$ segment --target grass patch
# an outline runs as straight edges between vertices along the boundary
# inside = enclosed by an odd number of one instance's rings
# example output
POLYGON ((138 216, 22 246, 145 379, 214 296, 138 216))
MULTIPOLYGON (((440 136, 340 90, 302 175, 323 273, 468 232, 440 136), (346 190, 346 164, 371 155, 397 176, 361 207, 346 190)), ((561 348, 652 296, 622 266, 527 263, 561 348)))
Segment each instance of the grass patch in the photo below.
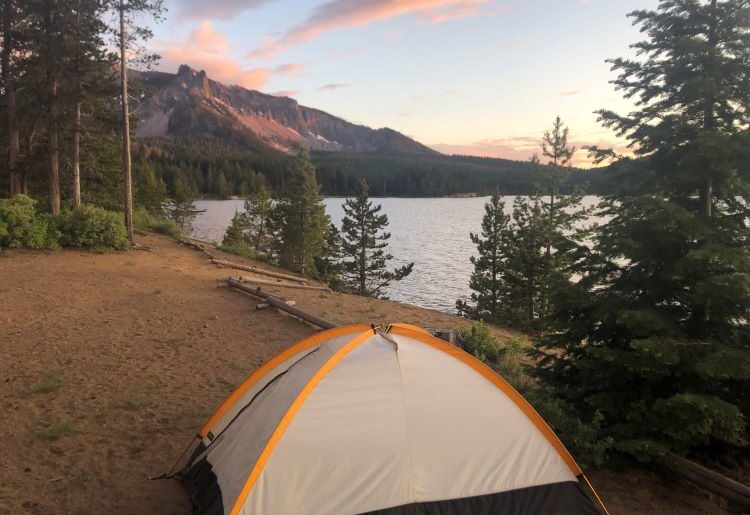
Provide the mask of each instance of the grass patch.
POLYGON ((175 347, 182 347, 192 345, 188 341, 186 337, 182 336, 152 336, 151 339, 153 342, 171 345, 175 347))
POLYGON ((237 362, 233 362, 230 366, 231 369, 241 372, 247 372, 249 367, 244 363, 237 362))
POLYGON ((114 404, 113 407, 128 411, 139 411, 151 407, 154 403, 153 399, 147 396, 132 395, 114 404))
POLYGON ((75 431, 72 423, 68 420, 60 418, 55 418, 41 423, 42 426, 36 432, 36 436, 42 439, 53 441, 63 437, 72 435, 75 431))
POLYGON ((178 241, 184 237, 184 233, 177 223, 167 218, 163 215, 154 215, 142 207, 135 210, 133 219, 134 229, 137 234, 144 235, 150 231, 162 234, 178 241))
POLYGON ((39 394, 48 394, 53 392, 57 390, 61 387, 62 383, 61 379, 57 375, 53 373, 49 373, 43 377, 37 386, 33 391, 39 394))

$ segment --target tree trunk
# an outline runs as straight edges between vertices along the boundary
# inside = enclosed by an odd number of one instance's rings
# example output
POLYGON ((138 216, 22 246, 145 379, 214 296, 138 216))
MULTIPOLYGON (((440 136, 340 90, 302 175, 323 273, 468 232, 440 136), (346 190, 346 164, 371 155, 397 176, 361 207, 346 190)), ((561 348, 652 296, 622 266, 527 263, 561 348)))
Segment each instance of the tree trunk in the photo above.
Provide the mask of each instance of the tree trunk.
POLYGON ((2 78, 5 92, 7 111, 8 149, 7 163, 9 175, 9 189, 10 195, 24 192, 23 182, 18 172, 17 167, 19 148, 19 133, 16 118, 16 105, 15 88, 11 66, 11 57, 14 42, 12 37, 13 25, 13 0, 4 0, 3 32, 4 36, 4 43, 2 51, 2 78))
MULTIPOLYGON (((80 136, 81 114, 81 96, 82 98, 81 85, 80 52, 76 57, 76 82, 75 86, 76 102, 74 108, 73 118, 72 165, 73 182, 72 187, 72 205, 74 209, 80 208, 81 200, 80 173, 80 136)), ((80 32, 80 20, 81 2, 78 0, 76 21, 78 26, 80 32)))
POLYGON ((131 244, 133 244, 133 218, 131 158, 131 149, 129 121, 128 88, 125 23, 125 5, 124 0, 120 0, 119 6, 120 24, 120 59, 121 91, 122 131, 122 162, 124 181, 124 206, 125 222, 128 238, 131 244))
POLYGON ((365 215, 360 212, 358 216, 362 217, 360 224, 359 263, 359 295, 363 296, 367 296, 366 285, 366 239, 364 219, 365 215))
MULTIPOLYGON (((47 124, 48 182, 49 205, 51 214, 56 217, 60 212, 59 152, 58 130, 59 106, 59 79, 57 75, 58 62, 52 62, 48 73, 49 91, 47 124)), ((47 15, 46 37, 53 47, 56 43, 55 36, 57 29, 56 10, 57 2, 53 1, 49 4, 47 15)), ((50 55, 48 59, 55 60, 55 55, 50 55)), ((52 54, 52 47, 46 50, 52 54)))
POLYGON ((79 101, 75 103, 74 112, 73 140, 72 159, 72 170, 73 174, 72 197, 72 204, 74 209, 77 209, 81 204, 80 166, 80 133, 81 111, 81 102, 79 101))
POLYGON ((60 201, 59 158, 58 127, 58 80, 56 76, 51 77, 50 92, 50 98, 48 126, 48 181, 50 213, 55 216, 60 214, 60 201))

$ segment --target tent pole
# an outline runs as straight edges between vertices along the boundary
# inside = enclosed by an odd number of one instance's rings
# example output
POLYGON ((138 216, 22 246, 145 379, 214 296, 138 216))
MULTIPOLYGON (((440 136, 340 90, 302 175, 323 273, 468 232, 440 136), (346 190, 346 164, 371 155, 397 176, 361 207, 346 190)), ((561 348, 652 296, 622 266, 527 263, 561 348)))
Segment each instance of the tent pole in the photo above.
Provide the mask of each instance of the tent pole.
POLYGON ((597 503, 602 510, 605 515, 610 515, 607 509, 588 479, 585 474, 581 473, 581 477, 584 481, 590 491, 593 495, 597 503))

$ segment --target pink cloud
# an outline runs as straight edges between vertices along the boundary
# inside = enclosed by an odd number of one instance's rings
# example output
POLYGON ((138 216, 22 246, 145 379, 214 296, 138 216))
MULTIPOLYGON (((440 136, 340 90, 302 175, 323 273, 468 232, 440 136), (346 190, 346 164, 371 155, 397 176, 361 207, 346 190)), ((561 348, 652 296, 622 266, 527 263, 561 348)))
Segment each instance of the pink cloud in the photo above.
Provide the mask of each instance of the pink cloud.
POLYGON ((177 69, 180 64, 187 64, 193 68, 205 70, 210 78, 224 83, 238 85, 252 89, 262 88, 274 74, 285 75, 292 75, 301 72, 304 67, 301 63, 291 63, 283 64, 275 68, 245 68, 236 60, 229 57, 230 43, 227 37, 216 30, 212 22, 204 19, 183 41, 169 42, 160 46, 159 51, 162 57, 160 67, 171 71, 177 69))
MULTIPOLYGON (((470 155, 482 157, 492 157, 516 160, 529 160, 534 153, 538 154, 543 163, 547 161, 541 154, 541 137, 523 136, 511 136, 506 138, 488 139, 468 144, 434 144, 429 147, 446 154, 470 155)), ((592 160, 588 158, 587 151, 582 148, 585 146, 595 145, 605 148, 613 148, 616 152, 627 155, 632 154, 632 150, 627 148, 626 144, 621 141, 602 139, 594 141, 571 141, 570 144, 578 149, 572 160, 573 166, 588 167, 592 166, 592 160)))
POLYGON ((295 75, 299 73, 304 69, 304 65, 301 63, 289 63, 278 66, 275 71, 280 74, 287 75, 295 75))
POLYGON ((259 7, 270 2, 272 0, 214 0, 210 1, 202 0, 180 0, 180 6, 177 12, 183 17, 197 19, 211 18, 230 19, 242 12, 259 7))
POLYGON ((296 90, 282 90, 270 93, 270 95, 280 97, 293 97, 297 96, 300 92, 296 90))
POLYGON ((377 21, 409 14, 415 14, 430 22, 437 23, 452 19, 476 14, 481 5, 489 0, 370 0, 359 2, 348 0, 329 0, 328 2, 317 7, 304 22, 291 28, 288 32, 278 39, 269 39, 263 42, 261 47, 249 53, 249 58, 269 58, 284 50, 314 39, 327 32, 342 28, 360 27, 377 21))

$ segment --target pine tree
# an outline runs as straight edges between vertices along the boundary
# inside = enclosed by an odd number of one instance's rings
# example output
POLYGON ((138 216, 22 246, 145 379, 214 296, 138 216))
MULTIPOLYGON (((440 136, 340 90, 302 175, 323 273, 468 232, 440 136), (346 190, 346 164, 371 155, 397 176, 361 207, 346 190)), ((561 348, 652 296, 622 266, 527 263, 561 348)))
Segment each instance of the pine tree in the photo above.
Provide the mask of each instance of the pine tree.
POLYGON ((184 230, 188 230, 192 222, 199 212, 196 208, 192 191, 184 175, 180 173, 174 179, 172 198, 165 203, 165 210, 168 217, 174 221, 184 230))
MULTIPOLYGON (((545 176, 546 187, 549 198, 549 202, 547 206, 547 211, 551 224, 555 225, 555 218, 566 211, 566 205, 560 205, 558 198, 560 194, 560 187, 567 177, 564 168, 569 166, 576 149, 568 145, 569 128, 563 124, 562 119, 558 115, 553 124, 553 130, 544 132, 542 143, 542 154, 549 159, 549 171, 545 176)), ((547 252, 551 254, 551 245, 547 247, 547 252)))
POLYGON ((244 247, 249 247, 246 233, 248 226, 246 212, 235 211, 232 220, 223 237, 222 246, 227 247, 239 248, 244 247))
POLYGON ((496 321, 508 326, 527 330, 538 331, 542 329, 542 323, 547 314, 548 300, 554 277, 558 276, 553 255, 547 251, 552 241, 555 230, 545 212, 544 203, 541 196, 537 194, 529 197, 517 196, 514 201, 512 218, 507 226, 501 233, 501 245, 506 259, 500 275, 499 293, 500 305, 496 321))
MULTIPOLYGON (((584 421, 597 417, 606 436, 612 437, 617 449, 643 459, 657 458, 668 452, 719 457, 722 452, 745 443, 746 415, 750 410, 750 349, 747 342, 750 317, 750 241, 746 224, 750 223, 748 155, 750 116, 750 4, 745 0, 710 1, 663 0, 656 11, 636 11, 631 14, 647 37, 635 46, 639 58, 610 61, 620 73, 614 84, 629 98, 637 99, 637 109, 625 117, 606 110, 598 112, 603 123, 631 141, 639 159, 621 159, 616 166, 621 173, 598 213, 611 220, 595 232, 592 249, 575 265, 579 280, 556 292, 554 327, 540 344, 540 378, 575 408, 584 421)), ((612 152, 594 148, 596 156, 612 156, 612 152)))
POLYGON ((346 286, 342 278, 343 273, 342 252, 342 240, 340 232, 334 224, 330 224, 329 230, 323 252, 316 260, 316 267, 319 277, 332 289, 338 291, 344 290, 346 286))
POLYGON ((273 212, 274 206, 269 192, 265 187, 261 186, 244 204, 244 210, 246 229, 246 236, 251 247, 257 254, 268 256, 270 257, 273 252, 273 248, 276 237, 276 231, 273 222, 273 212))
POLYGON ((490 200, 485 206, 485 213, 483 217, 481 234, 470 233, 471 241, 477 246, 478 256, 471 256, 471 262, 474 266, 469 285, 474 292, 470 296, 471 304, 461 300, 457 300, 457 310, 459 314, 477 320, 481 320, 488 323, 498 323, 501 319, 501 314, 504 307, 501 299, 503 287, 502 282, 502 273, 507 261, 507 255, 504 243, 504 235, 507 230, 510 218, 504 211, 505 203, 499 191, 495 191, 490 200))
POLYGON ((301 151, 289 171, 290 177, 286 188, 277 201, 274 218, 279 230, 279 238, 275 245, 280 265, 293 271, 316 276, 315 260, 323 254, 330 224, 315 176, 315 170, 306 151, 301 151))
POLYGON ((343 206, 345 215, 342 221, 342 234, 343 278, 347 287, 359 295, 370 297, 384 297, 384 292, 393 281, 400 281, 412 272, 414 263, 409 263, 391 271, 387 270, 388 264, 394 257, 385 251, 391 234, 384 231, 388 224, 387 214, 381 214, 381 205, 374 206, 369 197, 367 184, 363 179, 360 183, 356 198, 347 199, 343 206))

